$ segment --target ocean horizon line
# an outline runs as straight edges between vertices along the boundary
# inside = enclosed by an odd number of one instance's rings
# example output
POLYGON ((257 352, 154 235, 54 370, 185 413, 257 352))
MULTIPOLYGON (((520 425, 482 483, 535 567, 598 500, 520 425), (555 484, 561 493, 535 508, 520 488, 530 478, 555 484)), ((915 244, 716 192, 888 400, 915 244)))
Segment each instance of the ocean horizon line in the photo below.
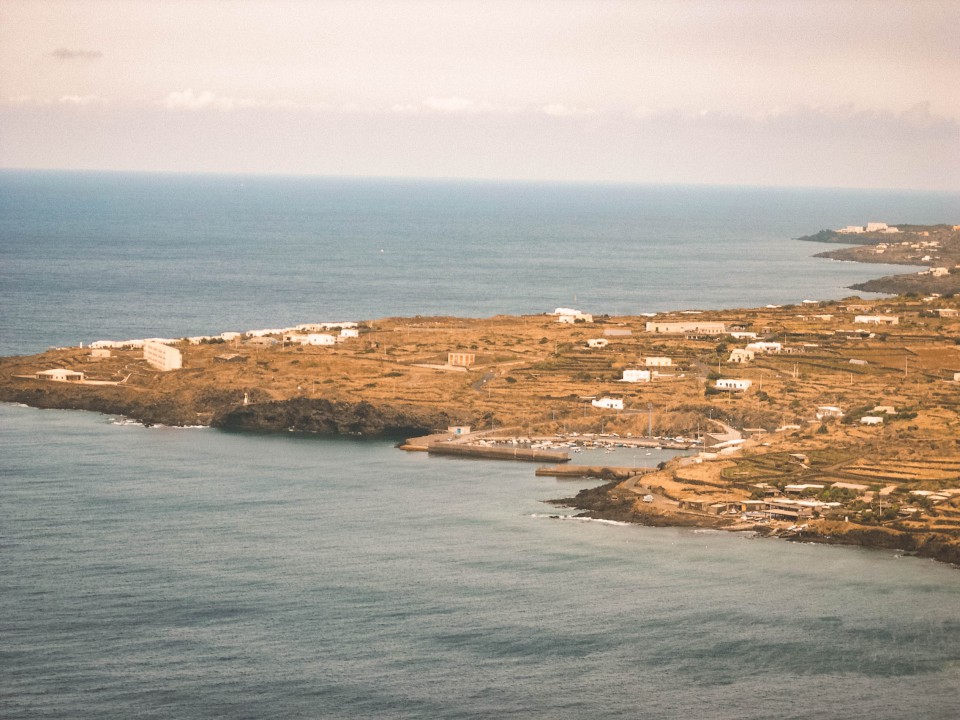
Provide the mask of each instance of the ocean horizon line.
POLYGON ((679 189, 702 190, 873 193, 908 194, 960 197, 960 189, 893 187, 761 184, 752 183, 664 182, 636 180, 603 180, 535 178, 464 176, 335 174, 323 173, 291 173, 278 171, 174 170, 100 168, 13 167, 0 167, 0 175, 30 174, 86 176, 124 176, 187 178, 232 178, 314 180, 361 183, 366 182, 390 184, 457 184, 481 186, 520 186, 554 188, 570 188, 679 189))

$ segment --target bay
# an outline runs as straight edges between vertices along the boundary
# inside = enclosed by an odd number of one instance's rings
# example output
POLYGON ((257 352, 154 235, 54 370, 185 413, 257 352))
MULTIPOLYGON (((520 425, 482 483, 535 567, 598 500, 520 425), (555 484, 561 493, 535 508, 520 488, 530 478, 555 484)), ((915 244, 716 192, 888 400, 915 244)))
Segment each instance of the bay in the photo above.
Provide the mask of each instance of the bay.
MULTIPOLYGON (((484 718, 488 717, 613 718, 955 718, 960 707, 960 592, 955 568, 897 553, 790 543, 703 531, 646 528, 577 520, 542 501, 572 494, 583 485, 535 477, 530 465, 433 458, 399 452, 388 442, 145 427, 101 415, 0 405, 0 716, 7 718, 484 718)), ((845 285, 899 269, 816 260, 820 246, 790 240, 816 230, 860 222, 956 222, 960 201, 956 194, 743 188, 544 185, 313 178, 190 176, 3 171, 0 179, 0 354, 25 353, 94 339, 196 334, 309 321, 436 313, 466 316, 543 312, 565 304, 600 313, 759 305, 848 295, 845 285)))

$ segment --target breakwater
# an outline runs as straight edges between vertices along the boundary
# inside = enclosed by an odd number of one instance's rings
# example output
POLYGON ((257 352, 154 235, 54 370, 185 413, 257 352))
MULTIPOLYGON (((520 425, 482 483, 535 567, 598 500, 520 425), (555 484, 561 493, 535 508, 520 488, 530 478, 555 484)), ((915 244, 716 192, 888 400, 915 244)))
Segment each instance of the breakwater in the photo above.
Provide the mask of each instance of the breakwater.
POLYGON ((569 462, 570 458, 566 452, 520 447, 474 445, 463 443, 434 443, 428 446, 428 452, 432 454, 447 455, 488 459, 562 463, 569 462))

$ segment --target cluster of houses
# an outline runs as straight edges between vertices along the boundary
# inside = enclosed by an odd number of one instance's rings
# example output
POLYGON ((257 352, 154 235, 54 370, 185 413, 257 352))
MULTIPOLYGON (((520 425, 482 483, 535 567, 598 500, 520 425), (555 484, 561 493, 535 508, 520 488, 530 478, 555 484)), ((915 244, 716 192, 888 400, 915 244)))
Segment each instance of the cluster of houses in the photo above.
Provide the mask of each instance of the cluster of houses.
MULTIPOLYGON (((762 499, 736 500, 725 500, 715 497, 689 497, 678 500, 680 509, 716 515, 729 514, 742 514, 746 520, 781 520, 797 523, 818 516, 843 514, 845 504, 835 501, 823 501, 802 496, 823 492, 827 486, 823 484, 807 483, 786 485, 781 492, 766 483, 758 483, 754 487, 766 496, 762 499)), ((909 496, 916 501, 938 504, 960 495, 960 488, 937 491, 915 490, 909 492, 909 496)), ((869 485, 845 482, 835 482, 830 485, 830 489, 850 491, 860 499, 872 501, 875 493, 869 485)), ((920 508, 902 503, 898 512, 904 518, 920 512, 920 508)), ((897 487, 893 485, 876 492, 880 499, 889 498, 897 487)))
MULTIPOLYGON (((359 337, 359 327, 357 322, 328 322, 298 325, 292 328, 262 329, 239 332, 228 331, 217 335, 193 336, 185 339, 195 345, 207 342, 241 342, 255 346, 270 346, 280 343, 274 336, 281 336, 285 342, 303 345, 330 346, 349 339, 359 337), (331 331, 340 331, 335 336, 331 331)), ((163 372, 181 369, 183 365, 182 352, 174 346, 181 342, 183 338, 147 338, 116 341, 110 340, 97 340, 89 345, 91 358, 97 360, 109 357, 114 349, 142 349, 144 360, 152 367, 163 372)), ((35 378, 44 380, 81 383, 86 382, 84 373, 61 368, 37 372, 35 378)), ((228 354, 216 357, 218 362, 230 362, 242 357, 228 354)))

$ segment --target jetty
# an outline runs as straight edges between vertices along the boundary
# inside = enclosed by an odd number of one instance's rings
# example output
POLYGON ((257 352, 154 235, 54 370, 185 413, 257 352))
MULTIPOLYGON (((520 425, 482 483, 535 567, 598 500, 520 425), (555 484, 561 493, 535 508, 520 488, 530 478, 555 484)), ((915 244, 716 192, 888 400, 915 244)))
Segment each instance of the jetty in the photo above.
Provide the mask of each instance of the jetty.
POLYGON ((494 446, 463 443, 437 442, 428 445, 427 452, 431 454, 490 459, 542 462, 563 463, 569 462, 570 458, 568 453, 561 451, 547 450, 535 448, 510 446, 494 446))

